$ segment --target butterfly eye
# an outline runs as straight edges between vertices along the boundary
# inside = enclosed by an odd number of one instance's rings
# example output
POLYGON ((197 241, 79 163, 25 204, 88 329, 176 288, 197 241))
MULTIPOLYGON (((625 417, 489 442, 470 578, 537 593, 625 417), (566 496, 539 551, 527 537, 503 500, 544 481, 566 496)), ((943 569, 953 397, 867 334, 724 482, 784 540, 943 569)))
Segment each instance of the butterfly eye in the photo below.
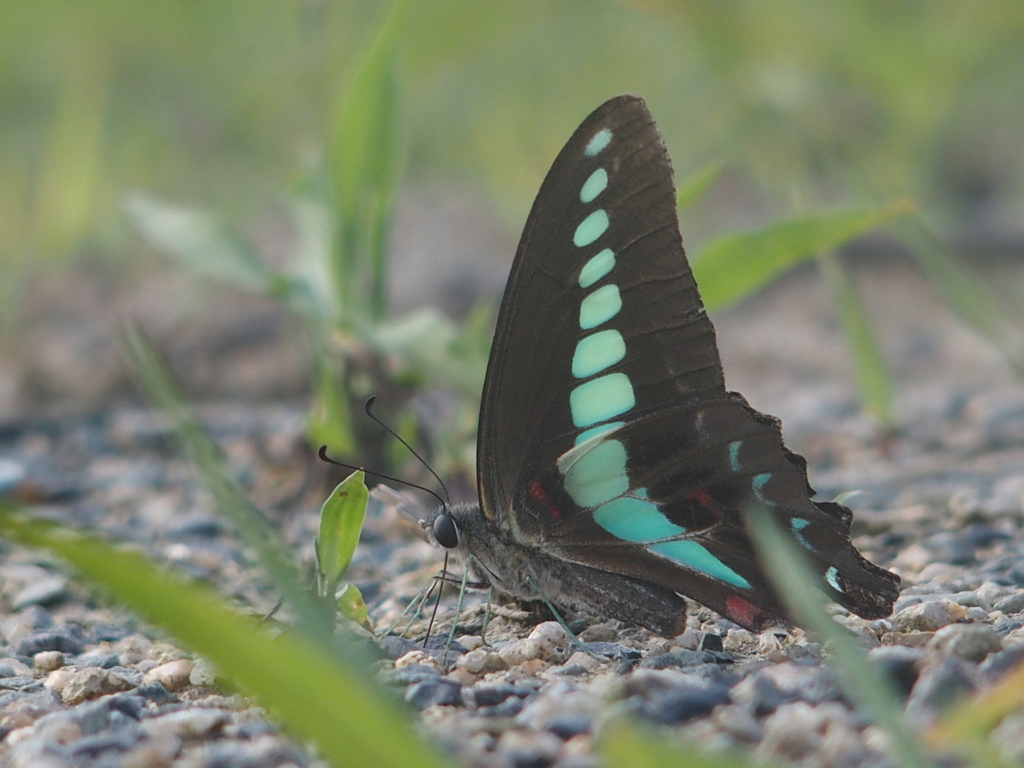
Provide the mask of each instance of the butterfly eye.
POLYGON ((441 513, 434 519, 432 527, 434 536, 437 542, 446 549, 452 549, 458 546, 459 540, 458 529, 452 516, 447 513, 441 513))

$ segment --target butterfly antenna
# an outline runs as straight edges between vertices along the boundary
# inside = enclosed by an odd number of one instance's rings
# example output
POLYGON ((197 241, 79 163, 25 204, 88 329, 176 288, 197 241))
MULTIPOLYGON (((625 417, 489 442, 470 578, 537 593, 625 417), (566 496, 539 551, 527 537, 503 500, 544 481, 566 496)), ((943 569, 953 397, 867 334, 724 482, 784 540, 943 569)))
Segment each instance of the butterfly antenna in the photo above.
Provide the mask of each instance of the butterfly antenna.
POLYGON ((448 562, 449 556, 447 550, 444 555, 444 560, 441 577, 437 581, 439 587, 431 617, 429 622, 423 644, 424 648, 427 648, 432 629, 439 606, 444 583, 444 579, 447 573, 448 562))
MULTIPOLYGON (((395 431, 387 425, 372 413, 372 408, 376 398, 375 394, 366 400, 364 407, 366 414, 387 432, 409 450, 409 451, 435 478, 443 490, 448 501, 445 507, 450 506, 450 496, 445 485, 439 476, 435 471, 416 451, 412 446, 395 431)), ((432 494, 436 497, 440 499, 436 494, 432 494)))
MULTIPOLYGON (((406 480, 382 473, 366 470, 365 468, 340 462, 331 458, 327 454, 327 445, 322 445, 318 451, 318 455, 321 460, 327 463, 354 470, 362 471, 366 474, 381 478, 415 488, 428 493, 438 500, 441 505, 447 508, 450 505, 435 492, 428 488, 406 480)), ((446 488, 445 492, 447 496, 446 488)))

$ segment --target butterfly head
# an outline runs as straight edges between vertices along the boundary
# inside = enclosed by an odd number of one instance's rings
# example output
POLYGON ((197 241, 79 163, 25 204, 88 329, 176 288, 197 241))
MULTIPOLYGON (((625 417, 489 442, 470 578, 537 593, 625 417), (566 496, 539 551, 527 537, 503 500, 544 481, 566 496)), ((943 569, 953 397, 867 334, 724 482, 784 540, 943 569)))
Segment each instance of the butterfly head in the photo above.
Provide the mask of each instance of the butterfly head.
POLYGON ((428 541, 433 545, 453 552, 463 559, 474 547, 474 542, 487 535, 485 522, 476 504, 441 505, 420 522, 426 533, 428 541))
POLYGON ((453 516, 446 508, 442 508, 442 510, 435 516, 431 525, 431 532, 435 541, 442 547, 446 549, 457 549, 460 540, 458 527, 453 516))

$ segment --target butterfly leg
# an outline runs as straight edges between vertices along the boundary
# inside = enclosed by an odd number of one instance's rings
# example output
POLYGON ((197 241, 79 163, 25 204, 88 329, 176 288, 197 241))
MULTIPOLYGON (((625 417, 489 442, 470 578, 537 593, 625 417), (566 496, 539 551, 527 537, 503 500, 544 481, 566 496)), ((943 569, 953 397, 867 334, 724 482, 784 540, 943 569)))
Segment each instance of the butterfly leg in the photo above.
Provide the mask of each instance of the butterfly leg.
POLYGON ((484 645, 486 646, 486 632, 488 628, 492 613, 492 601, 494 589, 492 585, 488 589, 487 593, 484 617, 480 635, 484 645))
POLYGON ((527 577, 530 585, 542 599, 557 621, 566 632, 579 649, 592 658, 598 658, 593 652, 589 650, 570 628, 552 602, 551 602, 540 588, 539 584, 531 577, 527 577))

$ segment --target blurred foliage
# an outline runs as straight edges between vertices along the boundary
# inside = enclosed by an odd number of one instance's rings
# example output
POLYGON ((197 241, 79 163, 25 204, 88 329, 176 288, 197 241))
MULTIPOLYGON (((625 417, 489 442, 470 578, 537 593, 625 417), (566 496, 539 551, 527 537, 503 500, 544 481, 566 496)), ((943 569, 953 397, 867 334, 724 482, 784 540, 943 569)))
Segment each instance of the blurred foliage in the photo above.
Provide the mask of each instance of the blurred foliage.
MULTIPOLYGON (((737 159, 748 195, 769 207, 784 208, 793 200, 845 202, 913 195, 938 222, 954 225, 1019 221, 1024 161, 1024 6, 1015 0, 958 3, 953 0, 718 2, 711 0, 479 3, 466 0, 412 4, 399 38, 399 70, 408 95, 411 174, 483 178, 513 222, 519 222, 561 141, 593 106, 614 93, 633 91, 648 98, 680 168, 693 168, 719 156, 737 159)), ((299 180, 321 163, 338 107, 338 84, 348 79, 379 19, 381 4, 357 0, 280 2, 233 0, 215 3, 44 0, 6 5, 0 37, 0 259, 24 265, 86 252, 122 255, 130 248, 115 211, 122 188, 145 188, 167 197, 200 201, 234 219, 273 202, 283 179, 299 180)), ((721 227, 720 219, 686 226, 698 238, 721 227)))
MULTIPOLYGON (((127 203, 133 223, 158 249, 237 286, 277 296, 303 318, 317 363, 310 440, 384 466, 386 452, 348 416, 353 402, 378 391, 392 421, 409 420, 403 403, 422 384, 448 384, 476 394, 486 358, 486 305, 462 329, 431 310, 399 321, 387 320, 388 238, 399 177, 460 177, 466 184, 487 186, 510 228, 517 228, 551 159, 583 115, 612 94, 630 91, 645 95, 680 169, 703 168, 681 190, 681 203, 691 203, 729 170, 711 205, 699 199, 682 222, 699 273, 731 265, 720 254, 757 246, 796 237, 812 245, 760 260, 744 289, 753 291, 786 266, 822 253, 869 228, 857 219, 882 220, 892 201, 911 196, 920 204, 920 217, 895 229, 959 314, 1013 357, 1020 354, 985 289, 951 260, 942 239, 952 233, 1015 233, 1024 207, 1024 7, 1013 0, 988 0, 968 7, 950 0, 733 2, 648 0, 482 4, 462 0, 410 3, 389 16, 385 5, 354 0, 228 1, 215 4, 46 1, 7 8, 0 37, 0 306, 11 313, 23 271, 85 253, 121 260, 134 247, 116 216, 118 192, 135 187, 153 194, 127 203), (293 216, 291 261, 234 223, 282 205, 293 216), (202 202, 194 209, 157 203, 160 198, 202 202), (838 223, 851 216, 848 234, 838 223)), ((865 403, 884 424, 889 419, 889 382, 863 314, 841 271, 826 270, 847 330, 865 403)), ((720 287, 700 279, 710 307, 718 289, 737 297, 745 286, 720 287)))

